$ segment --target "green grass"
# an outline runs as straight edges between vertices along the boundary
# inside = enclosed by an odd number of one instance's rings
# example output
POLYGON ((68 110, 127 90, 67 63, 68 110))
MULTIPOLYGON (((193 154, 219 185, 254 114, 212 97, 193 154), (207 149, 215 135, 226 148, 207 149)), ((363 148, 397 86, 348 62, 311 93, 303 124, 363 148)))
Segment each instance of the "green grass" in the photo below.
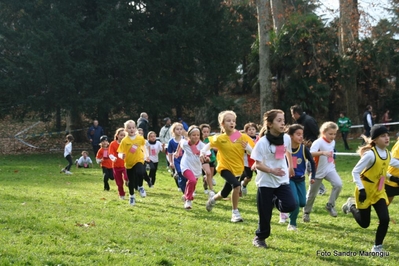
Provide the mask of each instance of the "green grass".
MULTIPOLYGON (((286 225, 278 225, 278 213, 275 209, 272 221, 272 235, 267 239, 268 249, 257 249, 251 245, 257 225, 256 190, 254 182, 250 183, 248 196, 241 198, 239 207, 245 223, 230 223, 231 207, 230 201, 220 201, 209 214, 205 209, 206 196, 199 184, 192 211, 186 211, 172 179, 161 162, 156 187, 152 189, 147 189, 148 197, 143 199, 139 198, 135 207, 130 207, 127 200, 119 200, 115 184, 111 181, 111 192, 103 192, 101 169, 97 168, 91 169, 72 169, 73 175, 69 176, 58 172, 66 162, 61 153, 41 155, 0 156, 0 265, 396 265, 398 258, 398 224, 391 223, 384 245, 385 249, 390 252, 388 257, 343 256, 334 256, 334 251, 369 251, 373 243, 378 220, 373 210, 371 224, 368 229, 361 229, 350 215, 345 215, 340 211, 337 218, 331 218, 323 208, 329 195, 317 196, 310 223, 303 223, 300 215, 298 223, 299 232, 286 232, 286 225), (317 255, 317 251, 331 252, 331 256, 317 255)), ((344 183, 343 190, 337 202, 337 210, 352 195, 354 187, 350 173, 359 157, 340 156, 336 161, 338 171, 344 183)), ((398 202, 394 201, 389 208, 391 217, 399 222, 398 202)), ((217 176, 217 190, 222 187, 222 178, 217 176)), ((337 150, 343 150, 339 140, 337 150)), ((326 187, 330 190, 330 184, 325 182, 326 187)))

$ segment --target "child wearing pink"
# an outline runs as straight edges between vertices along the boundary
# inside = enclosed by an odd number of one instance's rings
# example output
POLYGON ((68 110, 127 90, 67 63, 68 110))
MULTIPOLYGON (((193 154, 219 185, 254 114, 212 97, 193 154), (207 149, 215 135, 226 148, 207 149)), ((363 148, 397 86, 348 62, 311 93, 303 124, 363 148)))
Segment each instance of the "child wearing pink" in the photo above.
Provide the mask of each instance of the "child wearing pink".
POLYGON ((188 130, 188 140, 182 139, 179 144, 178 153, 181 148, 184 152, 181 161, 180 165, 181 169, 183 175, 187 180, 184 196, 185 201, 184 208, 187 209, 192 209, 193 194, 196 188, 197 180, 202 174, 202 164, 200 158, 200 150, 205 147, 204 143, 200 141, 200 129, 196 126, 191 126, 188 130))

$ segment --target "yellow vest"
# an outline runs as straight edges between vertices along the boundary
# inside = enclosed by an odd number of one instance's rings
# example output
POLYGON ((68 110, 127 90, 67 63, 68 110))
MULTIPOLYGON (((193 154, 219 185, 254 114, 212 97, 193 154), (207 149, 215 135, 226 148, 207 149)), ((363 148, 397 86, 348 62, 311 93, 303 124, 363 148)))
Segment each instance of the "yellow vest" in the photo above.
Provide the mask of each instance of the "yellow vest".
MULTIPOLYGON (((391 148, 393 158, 399 158, 399 141, 397 141, 393 147, 392 146, 392 150, 391 148)), ((389 166, 388 169, 388 173, 389 173, 394 176, 399 177, 399 168, 394 168, 396 167, 389 166)), ((393 181, 386 180, 385 183, 386 184, 392 187, 398 187, 399 185, 395 182, 391 182, 393 181)))
POLYGON ((363 170, 360 176, 367 196, 366 200, 362 203, 358 202, 359 191, 357 185, 355 189, 356 209, 365 209, 379 201, 382 198, 386 200, 386 204, 388 205, 388 199, 385 190, 384 184, 382 184, 382 189, 378 190, 381 177, 386 179, 386 175, 390 160, 390 154, 388 150, 386 150, 387 157, 386 159, 382 159, 377 152, 375 146, 371 150, 373 151, 375 158, 374 164, 370 168, 363 170))

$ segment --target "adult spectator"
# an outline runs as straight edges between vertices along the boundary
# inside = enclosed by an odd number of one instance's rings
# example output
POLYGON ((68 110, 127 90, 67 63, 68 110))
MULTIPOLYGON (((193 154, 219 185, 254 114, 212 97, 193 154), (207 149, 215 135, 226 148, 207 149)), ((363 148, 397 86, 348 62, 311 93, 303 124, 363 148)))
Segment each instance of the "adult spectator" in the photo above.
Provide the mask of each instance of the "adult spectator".
POLYGON ((100 145, 100 137, 105 134, 103 129, 99 124, 98 120, 94 119, 96 120, 93 120, 93 125, 88 129, 87 134, 88 139, 92 145, 95 156, 100 148, 99 143, 100 145))
POLYGON ((143 136, 146 140, 149 130, 148 114, 144 112, 143 111, 140 115, 139 119, 137 121, 137 128, 141 128, 143 131, 143 136))
POLYGON ((183 129, 187 132, 189 127, 187 123, 183 120, 184 119, 180 117, 179 119, 178 117, 178 121, 183 125, 183 129))
POLYGON ((161 129, 159 134, 159 138, 161 142, 165 148, 166 150, 169 141, 171 138, 171 134, 170 130, 171 124, 171 119, 168 117, 167 117, 163 119, 164 125, 161 129))
POLYGON ((391 119, 389 115, 390 111, 389 109, 386 109, 384 115, 382 117, 382 123, 384 123, 384 126, 387 128, 388 132, 390 128, 388 124, 387 126, 386 123, 388 123, 392 121, 392 117, 391 119))
POLYGON ((296 122, 296 123, 300 124, 304 127, 304 131, 303 135, 304 139, 305 140, 313 142, 314 141, 318 138, 319 132, 319 128, 315 119, 311 116, 305 113, 300 105, 294 105, 290 107, 292 117, 296 122))
POLYGON ((372 108, 373 109, 371 105, 367 105, 366 108, 366 109, 363 115, 363 122, 364 130, 364 134, 366 137, 370 137, 370 132, 371 128, 374 124, 372 112, 372 108))

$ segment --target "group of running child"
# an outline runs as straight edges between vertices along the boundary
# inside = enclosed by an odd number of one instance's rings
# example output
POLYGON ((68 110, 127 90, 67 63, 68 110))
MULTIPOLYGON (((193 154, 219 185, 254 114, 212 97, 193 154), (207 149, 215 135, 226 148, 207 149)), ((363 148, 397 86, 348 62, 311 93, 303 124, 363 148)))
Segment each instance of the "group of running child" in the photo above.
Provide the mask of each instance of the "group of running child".
MULTIPOLYGON (((162 151, 166 151, 169 166, 175 174, 177 187, 183 192, 184 209, 191 209, 198 178, 203 177, 209 196, 205 209, 210 212, 218 200, 227 198, 231 192, 232 215, 231 222, 243 222, 238 208, 239 198, 247 193, 246 186, 256 171, 258 225, 253 242, 254 247, 267 248, 265 240, 270 236, 272 211, 275 206, 282 214, 288 213, 289 223, 287 230, 296 231, 299 211, 303 206, 303 222, 310 222, 310 214, 321 184, 324 179, 331 183, 332 190, 325 208, 332 217, 337 217, 335 205, 342 188, 342 182, 335 168, 335 139, 338 129, 337 123, 327 121, 321 125, 319 138, 313 142, 309 149, 303 142, 303 127, 297 123, 286 127, 283 110, 273 109, 264 113, 262 129, 257 137, 257 125, 253 123, 246 124, 242 132, 236 130, 236 114, 232 111, 222 111, 218 117, 221 133, 210 137, 211 127, 207 124, 191 125, 186 132, 181 123, 174 123, 170 128, 172 137, 166 146, 157 140, 155 132, 149 131, 146 141, 139 133, 133 120, 126 121, 123 128, 119 128, 116 132, 114 140, 110 143, 106 136, 101 137, 101 149, 97 152, 96 161, 102 165, 104 180, 104 189, 109 190, 108 179, 115 180, 120 198, 125 199, 124 183, 129 187, 129 204, 135 206, 135 191, 138 191, 141 197, 147 197, 142 183, 145 179, 150 187, 155 184, 158 165, 158 154, 162 151), (215 194, 212 180, 216 169, 225 182, 221 190, 215 194), (305 176, 310 171, 309 188, 306 193, 305 176), (150 171, 146 172, 146 164, 150 171)), ((382 244, 388 229, 389 219, 388 206, 394 196, 399 194, 399 140, 392 149, 392 157, 387 148, 390 144, 388 130, 383 126, 373 126, 367 144, 359 148, 361 158, 354 168, 352 173, 356 186, 354 197, 350 197, 341 209, 346 214, 350 212, 361 227, 366 228, 370 225, 371 205, 378 215, 379 221, 374 244, 371 251, 382 251, 382 244)), ((64 154, 68 161, 67 151, 71 150, 71 138, 67 136, 66 150, 64 154)))

